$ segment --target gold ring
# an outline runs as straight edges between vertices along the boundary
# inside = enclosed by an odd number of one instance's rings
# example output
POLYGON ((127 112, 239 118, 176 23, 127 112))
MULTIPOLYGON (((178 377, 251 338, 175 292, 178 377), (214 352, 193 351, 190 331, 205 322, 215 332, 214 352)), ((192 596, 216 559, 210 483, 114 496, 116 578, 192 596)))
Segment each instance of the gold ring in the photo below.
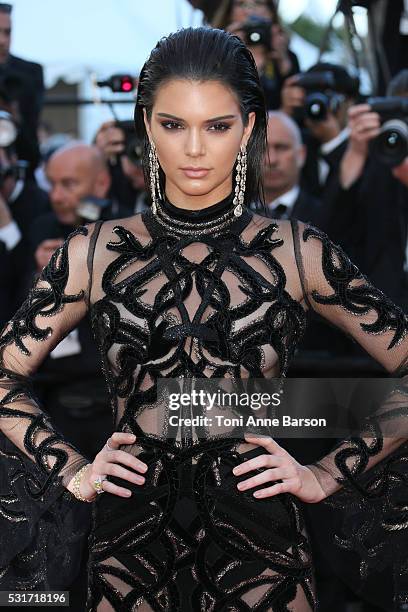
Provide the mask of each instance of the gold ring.
POLYGON ((93 481, 93 485, 98 495, 105 492, 103 488, 102 487, 102 483, 104 480, 108 480, 106 476, 97 476, 93 481))

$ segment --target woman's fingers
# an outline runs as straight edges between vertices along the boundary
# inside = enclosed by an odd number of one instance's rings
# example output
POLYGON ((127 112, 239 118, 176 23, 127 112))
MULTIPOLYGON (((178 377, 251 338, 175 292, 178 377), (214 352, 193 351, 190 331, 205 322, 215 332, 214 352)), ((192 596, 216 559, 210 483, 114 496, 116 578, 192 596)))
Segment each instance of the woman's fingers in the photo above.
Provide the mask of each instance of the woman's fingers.
POLYGON ((265 469, 262 473, 242 481, 237 484, 237 487, 240 491, 249 489, 267 482, 279 480, 288 476, 287 470, 280 468, 273 468, 271 469, 265 469))
POLYGON ((283 460, 280 456, 268 454, 264 454, 258 456, 251 459, 245 460, 237 466, 234 467, 232 471, 236 475, 240 475, 264 467, 270 468, 277 467, 282 465, 283 460))
POLYGON ((272 437, 268 436, 262 436, 246 433, 243 435, 248 442, 257 444, 264 447, 269 453, 285 454, 286 452, 272 437))
MULTIPOLYGON (((106 444, 94 460, 92 474, 94 475, 89 479, 95 478, 94 474, 111 475, 133 483, 141 485, 145 482, 145 478, 141 475, 127 469, 120 464, 126 465, 136 471, 145 473, 148 468, 146 464, 136 457, 126 452, 119 449, 121 445, 126 445, 134 443, 136 439, 136 435, 125 432, 114 432, 108 440, 106 444)), ((119 486, 107 480, 103 480, 101 485, 103 490, 119 496, 129 497, 132 494, 130 490, 119 486)))
POLYGON ((123 444, 130 444, 136 440, 136 435, 124 432, 114 432, 108 440, 109 446, 114 450, 118 449, 123 444))
POLYGON ((121 487, 113 483, 108 480, 104 480, 102 483, 102 489, 106 492, 117 495, 123 497, 130 497, 132 493, 130 490, 123 487, 121 487))
POLYGON ((124 451, 120 450, 116 450, 114 451, 109 451, 109 454, 105 455, 105 463, 120 463, 129 467, 139 472, 145 473, 149 467, 139 459, 124 451))
POLYGON ((282 493, 291 492, 298 486, 297 479, 293 478, 291 479, 285 479, 282 483, 277 483, 271 486, 254 492, 253 495, 258 498, 270 497, 282 493))
POLYGON ((136 484, 142 484, 145 482, 145 478, 142 475, 136 474, 126 469, 115 463, 107 463, 105 469, 105 473, 108 475, 112 475, 122 479, 127 480, 136 484))

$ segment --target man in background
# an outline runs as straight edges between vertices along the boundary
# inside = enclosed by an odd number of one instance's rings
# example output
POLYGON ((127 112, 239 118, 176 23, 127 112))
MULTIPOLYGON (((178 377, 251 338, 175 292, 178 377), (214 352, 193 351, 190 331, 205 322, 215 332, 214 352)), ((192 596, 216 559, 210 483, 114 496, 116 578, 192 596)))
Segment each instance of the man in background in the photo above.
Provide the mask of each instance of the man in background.
POLYGON ((27 253, 29 249, 29 235, 33 223, 38 216, 48 211, 49 205, 47 194, 38 187, 35 182, 26 178, 25 173, 21 171, 14 144, 13 143, 6 147, 0 147, 0 239, 3 243, 3 255, 1 259, 2 269, 0 273, 2 279, 0 297, 0 325, 4 324, 14 313, 26 296, 27 284, 29 280, 29 269, 27 269, 27 253))
MULTIPOLYGON (((301 188, 299 182, 302 169, 305 162, 306 150, 302 142, 300 129, 294 121, 285 113, 277 111, 269 111, 268 115, 267 138, 268 149, 264 161, 263 181, 267 208, 266 215, 275 218, 295 218, 315 224, 319 224, 320 202, 301 188)), ((263 210, 258 210, 262 214, 263 210)))
POLYGON ((18 157, 29 162, 31 174, 39 163, 39 152, 37 134, 38 123, 43 103, 44 92, 43 71, 41 65, 23 59, 10 54, 12 27, 11 17, 12 5, 0 2, 0 92, 4 95, 9 97, 9 102, 17 104, 16 112, 19 123, 19 133, 16 144, 18 157))

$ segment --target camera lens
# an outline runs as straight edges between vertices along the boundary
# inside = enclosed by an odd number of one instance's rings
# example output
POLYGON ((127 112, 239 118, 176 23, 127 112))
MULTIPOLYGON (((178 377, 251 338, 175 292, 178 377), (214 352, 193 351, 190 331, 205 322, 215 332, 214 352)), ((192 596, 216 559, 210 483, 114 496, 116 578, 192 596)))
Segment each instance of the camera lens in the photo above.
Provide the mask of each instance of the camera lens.
POLYGON ((305 105, 306 111, 307 116, 311 119, 315 121, 321 121, 325 119, 327 115, 328 105, 328 99, 326 95, 318 92, 313 93, 306 97, 305 105))
POLYGON ((387 149, 391 150, 396 150, 400 144, 400 135, 398 132, 394 131, 390 131, 386 136, 386 145, 387 149))
POLYGON ((261 36, 259 32, 253 32, 249 35, 249 39, 251 43, 256 44, 260 42, 261 38, 261 36))
POLYGON ((17 129, 13 120, 9 113, 4 111, 0 111, 0 147, 7 147, 11 145, 15 140, 17 136, 17 129))
POLYGON ((394 119, 384 123, 381 129, 381 133, 373 142, 373 152, 377 159, 386 165, 393 167, 400 164, 408 155, 408 127, 403 120, 394 119))

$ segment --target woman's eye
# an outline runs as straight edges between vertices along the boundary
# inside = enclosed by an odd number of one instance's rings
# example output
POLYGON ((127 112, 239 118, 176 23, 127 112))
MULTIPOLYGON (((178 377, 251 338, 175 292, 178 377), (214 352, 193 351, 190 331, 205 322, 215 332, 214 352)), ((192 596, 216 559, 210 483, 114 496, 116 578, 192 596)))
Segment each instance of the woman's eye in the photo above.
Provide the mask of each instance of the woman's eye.
MULTIPOLYGON (((176 122, 172 121, 165 121, 167 122, 162 122, 161 124, 165 129, 172 130, 183 129, 182 125, 176 122)), ((210 126, 209 129, 211 131, 220 131, 218 132, 225 131, 229 129, 230 129, 230 125, 223 123, 218 123, 210 126)))
POLYGON ((230 125, 223 123, 216 123, 218 124, 214 124, 208 129, 212 130, 210 129, 214 128, 214 131, 225 131, 229 129, 230 129, 230 125))
POLYGON ((181 129, 182 125, 178 123, 173 121, 168 121, 166 122, 162 122, 161 125, 166 129, 176 129, 180 127, 181 129))

